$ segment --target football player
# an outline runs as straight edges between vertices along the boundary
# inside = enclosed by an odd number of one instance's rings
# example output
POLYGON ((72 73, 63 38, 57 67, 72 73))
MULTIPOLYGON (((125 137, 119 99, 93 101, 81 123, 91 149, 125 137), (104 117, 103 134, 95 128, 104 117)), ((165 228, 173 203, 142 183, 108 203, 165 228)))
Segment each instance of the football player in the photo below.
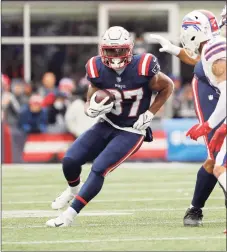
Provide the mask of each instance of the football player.
MULTIPOLYGON (((213 13, 203 10, 194 11, 186 15, 183 20, 181 32, 181 41, 184 48, 181 48, 170 43, 171 42, 160 36, 151 36, 155 39, 162 45, 161 52, 167 52, 180 58, 184 63, 188 64, 195 65, 194 72, 194 77, 192 82, 195 104, 196 113, 201 124, 208 120, 216 108, 220 94, 220 86, 214 85, 216 82, 215 78, 218 73, 213 72, 213 63, 216 69, 223 68, 223 61, 218 61, 219 57, 222 58, 226 55, 226 40, 219 35, 219 29, 217 21, 213 13), (212 47, 210 47, 210 51, 207 51, 207 45, 215 36, 215 40, 212 42, 212 47), (209 58, 202 61, 200 60, 200 56, 209 58), (208 72, 212 74, 213 78, 209 78, 208 72)), ((198 172, 194 194, 191 204, 184 217, 184 226, 197 226, 201 225, 203 216, 202 211, 206 201, 211 193, 216 184, 217 180, 213 173, 214 165, 215 163, 214 158, 217 154, 209 148, 209 143, 219 125, 204 137, 208 152, 208 157, 198 172)), ((224 15, 222 11, 222 16, 224 15)))
POLYGON ((100 45, 100 56, 93 57, 86 63, 86 70, 88 79, 91 83, 88 91, 85 112, 89 117, 102 117, 94 126, 79 137, 67 151, 63 160, 63 172, 69 186, 52 204, 52 209, 59 209, 65 207, 69 201, 73 199, 72 205, 58 217, 47 221, 46 225, 52 227, 62 227, 71 225, 74 218, 101 190, 106 176, 139 149, 144 141, 152 141, 150 125, 152 120, 157 112, 165 103, 173 91, 173 81, 161 72, 157 58, 151 54, 133 55, 133 41, 128 31, 121 27, 116 26, 108 29, 102 37, 100 45), (94 159, 92 166, 91 171, 85 183, 81 186, 80 174, 82 165, 94 159), (99 103, 96 102, 96 96, 99 89, 106 89, 114 95, 116 101, 107 103, 109 96, 99 103), (158 93, 151 105, 151 96, 153 91, 158 93))

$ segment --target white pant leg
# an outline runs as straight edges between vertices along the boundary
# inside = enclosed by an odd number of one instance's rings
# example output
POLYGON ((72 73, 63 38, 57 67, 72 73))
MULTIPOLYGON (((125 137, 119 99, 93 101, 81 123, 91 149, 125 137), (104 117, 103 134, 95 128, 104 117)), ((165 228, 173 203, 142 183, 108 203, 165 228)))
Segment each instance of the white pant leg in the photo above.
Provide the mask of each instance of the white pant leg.
POLYGON ((226 136, 219 152, 218 153, 216 157, 215 164, 215 165, 222 166, 224 162, 224 161, 226 158, 226 136))

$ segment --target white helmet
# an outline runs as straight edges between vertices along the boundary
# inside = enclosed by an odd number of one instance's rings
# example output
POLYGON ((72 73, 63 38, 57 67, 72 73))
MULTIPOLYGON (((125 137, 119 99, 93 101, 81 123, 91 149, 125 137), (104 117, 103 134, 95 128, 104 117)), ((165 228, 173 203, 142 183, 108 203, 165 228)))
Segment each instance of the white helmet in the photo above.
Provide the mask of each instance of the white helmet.
POLYGON ((197 10, 191 12, 184 17, 182 23, 180 39, 183 46, 184 47, 191 57, 196 57, 199 53, 199 48, 201 43, 209 40, 219 33, 219 29, 218 25, 217 20, 213 13, 205 10, 197 10))
POLYGON ((131 62, 132 58, 132 53, 133 47, 134 45, 133 40, 130 34, 127 30, 122 27, 118 26, 113 26, 108 29, 104 34, 101 40, 100 47, 100 51, 101 57, 103 64, 104 64, 110 68, 117 69, 119 69, 125 66, 131 62))

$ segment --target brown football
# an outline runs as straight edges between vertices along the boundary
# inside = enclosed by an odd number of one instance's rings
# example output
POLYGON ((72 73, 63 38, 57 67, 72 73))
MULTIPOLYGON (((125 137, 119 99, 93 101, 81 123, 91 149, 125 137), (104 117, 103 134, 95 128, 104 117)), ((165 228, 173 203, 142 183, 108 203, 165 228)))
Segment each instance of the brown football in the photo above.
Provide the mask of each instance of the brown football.
POLYGON ((106 101, 105 105, 110 104, 113 100, 114 102, 114 95, 109 92, 110 91, 104 90, 98 90, 96 93, 95 101, 98 103, 99 103, 107 97, 110 97, 110 99, 106 101))

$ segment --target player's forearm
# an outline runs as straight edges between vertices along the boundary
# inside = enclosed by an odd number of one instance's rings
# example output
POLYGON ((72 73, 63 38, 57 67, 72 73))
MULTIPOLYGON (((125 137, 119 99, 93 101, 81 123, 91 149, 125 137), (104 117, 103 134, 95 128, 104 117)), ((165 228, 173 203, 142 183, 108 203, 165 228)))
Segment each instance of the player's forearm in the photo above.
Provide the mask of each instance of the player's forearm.
POLYGON ((154 116, 157 113, 166 102, 171 95, 173 91, 174 87, 173 88, 173 83, 169 82, 156 96, 152 104, 149 109, 149 110, 154 116))
POLYGON ((86 112, 90 105, 90 100, 93 94, 98 90, 100 90, 93 85, 91 83, 88 89, 87 96, 87 100, 84 107, 85 114, 87 114, 86 112))
POLYGON ((225 117, 226 119, 226 84, 222 86, 220 97, 214 112, 212 114, 208 120, 208 123, 211 128, 215 128, 225 117))
POLYGON ((177 56, 180 60, 186 64, 191 65, 196 65, 196 64, 200 59, 199 55, 196 59, 190 57, 186 52, 185 49, 181 48, 180 52, 177 56))

